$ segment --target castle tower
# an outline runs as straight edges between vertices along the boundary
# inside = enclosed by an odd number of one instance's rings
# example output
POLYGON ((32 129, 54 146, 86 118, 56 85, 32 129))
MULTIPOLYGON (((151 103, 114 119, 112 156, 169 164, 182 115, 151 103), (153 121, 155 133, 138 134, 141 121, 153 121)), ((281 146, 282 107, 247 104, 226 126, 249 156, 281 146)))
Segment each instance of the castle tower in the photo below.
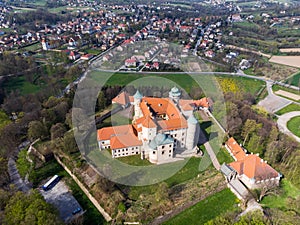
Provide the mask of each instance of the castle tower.
POLYGON ((135 112, 134 117, 136 119, 141 117, 142 115, 141 109, 140 108, 140 104, 143 97, 141 93, 137 90, 134 96, 133 95, 134 99, 134 108, 135 112))
POLYGON ((181 96, 181 92, 180 91, 177 87, 173 87, 169 93, 169 98, 171 99, 177 104, 181 96))
POLYGON ((186 147, 189 151, 190 150, 194 149, 198 142, 199 137, 199 133, 200 129, 199 124, 197 120, 194 116, 193 113, 188 119, 187 121, 188 123, 187 135, 186 140, 186 147))

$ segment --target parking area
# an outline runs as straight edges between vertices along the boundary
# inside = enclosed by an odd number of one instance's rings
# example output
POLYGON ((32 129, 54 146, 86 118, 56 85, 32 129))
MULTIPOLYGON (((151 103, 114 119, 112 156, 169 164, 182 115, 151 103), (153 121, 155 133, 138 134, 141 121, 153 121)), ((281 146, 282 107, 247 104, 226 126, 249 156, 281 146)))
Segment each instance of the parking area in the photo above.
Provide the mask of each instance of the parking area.
POLYGON ((67 186, 64 182, 63 180, 60 180, 53 188, 47 191, 45 191, 42 189, 40 189, 40 192, 43 196, 46 201, 47 202, 53 205, 58 209, 60 216, 61 219, 65 222, 72 220, 72 217, 81 215, 83 212, 82 208, 75 198, 73 196, 69 191, 67 186), (82 209, 75 215, 73 215, 74 210, 78 209, 78 208, 82 209))

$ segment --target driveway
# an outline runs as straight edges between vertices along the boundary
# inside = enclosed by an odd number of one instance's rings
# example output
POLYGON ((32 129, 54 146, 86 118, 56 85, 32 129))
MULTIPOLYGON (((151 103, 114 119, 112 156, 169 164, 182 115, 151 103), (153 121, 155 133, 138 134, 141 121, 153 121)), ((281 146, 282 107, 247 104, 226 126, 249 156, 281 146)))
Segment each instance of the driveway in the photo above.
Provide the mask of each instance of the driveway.
POLYGON ((268 96, 264 99, 259 102, 258 105, 263 107, 270 113, 274 113, 279 110, 292 103, 293 102, 289 100, 279 96, 275 95, 272 90, 272 82, 268 81, 267 82, 267 86, 268 96))
POLYGON ((298 142, 300 142, 300 138, 292 133, 287 127, 287 122, 292 118, 298 116, 300 116, 300 111, 293 111, 295 112, 290 112, 278 117, 278 119, 277 123, 280 131, 292 137, 298 142))

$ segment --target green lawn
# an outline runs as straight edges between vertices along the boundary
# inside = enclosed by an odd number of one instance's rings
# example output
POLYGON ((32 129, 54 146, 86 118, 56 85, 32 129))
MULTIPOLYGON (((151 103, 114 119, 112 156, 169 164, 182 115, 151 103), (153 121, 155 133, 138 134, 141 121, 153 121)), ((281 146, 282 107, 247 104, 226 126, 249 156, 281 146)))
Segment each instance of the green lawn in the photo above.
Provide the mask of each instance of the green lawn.
POLYGON ((295 86, 299 86, 300 84, 300 72, 297 73, 288 79, 287 79, 285 83, 290 84, 295 86))
POLYGON ((225 148, 221 148, 217 155, 217 158, 220 164, 222 165, 224 163, 229 163, 234 161, 233 159, 225 148))
POLYGON ((116 73, 112 74, 106 82, 103 77, 108 76, 108 73, 100 71, 92 71, 90 74, 91 78, 97 82, 104 82, 107 86, 122 85, 120 86, 130 85, 130 84, 136 87, 143 86, 158 86, 171 87, 175 85, 180 87, 184 89, 189 93, 192 87, 197 87, 199 82, 201 88, 203 89, 206 95, 213 95, 218 93, 218 87, 215 82, 220 80, 229 78, 233 80, 236 84, 239 89, 246 93, 256 94, 261 88, 264 84, 264 81, 248 78, 235 76, 221 75, 216 76, 201 74, 197 75, 179 74, 157 74, 127 73, 116 73), (152 79, 156 77, 161 79, 152 79))
POLYGON ((235 210, 236 206, 237 200, 234 194, 228 189, 225 189, 207 198, 193 206, 189 208, 163 224, 168 225, 168 224, 173 225, 180 225, 203 224, 208 221, 213 219, 221 214, 226 213, 224 212, 235 210))
POLYGON ((140 155, 138 154, 139 155, 135 155, 123 157, 115 158, 118 160, 124 163, 135 166, 147 166, 152 164, 147 160, 142 160, 140 155))
POLYGON ((165 181, 168 185, 170 187, 182 183, 195 177, 200 173, 199 170, 199 166, 201 159, 202 158, 191 157, 189 160, 183 168, 176 173, 176 174, 169 178, 165 181))
POLYGON ((41 47, 42 47, 40 43, 37 43, 30 45, 23 48, 21 49, 25 50, 30 51, 35 51, 39 49, 41 49, 41 47))
MULTIPOLYGON (((169 178, 164 181, 169 187, 170 188, 174 186, 185 182, 196 177, 199 174, 203 173, 206 171, 200 172, 199 169, 199 165, 202 159, 200 158, 193 157, 189 159, 189 160, 183 168, 176 173, 176 174, 169 178)), ((142 186, 134 186, 130 187, 130 190, 129 197, 133 199, 138 199, 141 194, 145 194, 150 195, 156 192, 157 183, 152 185, 142 186)), ((212 166, 208 167, 207 169, 212 172, 210 174, 213 176, 218 172, 212 168, 212 166)))
POLYGON ((289 112, 296 111, 300 111, 300 105, 293 103, 291 104, 290 104, 284 108, 276 112, 277 115, 282 115, 289 112))
POLYGON ((31 83, 27 81, 26 80, 24 76, 20 76, 18 77, 14 77, 5 82, 3 86, 6 91, 10 92, 14 90, 19 90, 22 95, 30 94, 38 92, 41 88, 39 85, 36 85, 31 83))
POLYGON ((279 90, 281 90, 289 92, 296 94, 300 94, 300 91, 285 87, 278 85, 273 85, 272 88, 273 92, 275 92, 279 90))
POLYGON ((93 49, 85 49, 84 51, 87 53, 97 55, 101 53, 102 51, 101 50, 93 49))
POLYGON ((287 200, 289 199, 287 198, 292 198, 296 199, 300 194, 300 190, 295 187, 291 182, 285 179, 283 179, 280 184, 283 191, 281 194, 277 195, 271 195, 264 197, 262 201, 261 202, 262 206, 268 208, 277 208, 284 209, 289 208, 287 204, 288 204, 287 200))
POLYGON ((43 165, 42 167, 35 169, 30 173, 29 180, 33 183, 34 187, 37 187, 40 183, 43 180, 56 174, 59 175, 64 175, 64 169, 57 163, 55 159, 52 159, 52 160, 44 164, 43 165))
POLYGON ((294 134, 299 137, 300 137, 300 116, 296 116, 298 117, 295 117, 289 120, 287 124, 288 129, 294 134))

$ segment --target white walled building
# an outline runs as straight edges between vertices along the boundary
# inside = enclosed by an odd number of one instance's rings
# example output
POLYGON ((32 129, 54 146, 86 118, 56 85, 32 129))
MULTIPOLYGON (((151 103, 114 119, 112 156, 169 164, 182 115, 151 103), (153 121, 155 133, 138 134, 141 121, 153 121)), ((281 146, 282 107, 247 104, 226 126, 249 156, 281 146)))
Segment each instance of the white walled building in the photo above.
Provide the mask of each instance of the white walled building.
POLYGON ((139 154, 142 159, 148 159, 151 163, 160 164, 169 162, 178 155, 186 151, 192 153, 197 151, 197 146, 200 130, 199 124, 193 115, 193 111, 199 109, 199 101, 201 101, 202 107, 208 107, 208 101, 203 99, 195 101, 193 100, 180 100, 181 94, 179 89, 174 86, 169 93, 169 98, 144 97, 138 90, 134 96, 129 96, 123 92, 113 99, 113 103, 118 103, 125 107, 131 104, 134 108, 133 124, 120 126, 108 127, 98 130, 97 138, 100 149, 111 149, 113 158, 139 154))

